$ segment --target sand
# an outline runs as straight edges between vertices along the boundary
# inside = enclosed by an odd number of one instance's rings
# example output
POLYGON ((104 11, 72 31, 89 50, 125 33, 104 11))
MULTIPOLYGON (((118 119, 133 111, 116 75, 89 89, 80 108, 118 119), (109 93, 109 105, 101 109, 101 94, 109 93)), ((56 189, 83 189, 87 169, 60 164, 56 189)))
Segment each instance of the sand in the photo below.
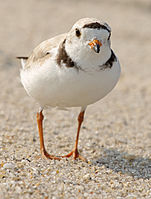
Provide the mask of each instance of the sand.
MULTIPOLYGON (((120 1, 116 0, 104 1, 95 0, 91 1, 49 0, 32 0, 28 1, 18 0, 6 0, 0 2, 0 97, 0 199, 30 199, 28 198, 48 199, 76 198, 81 199, 85 198, 96 199, 134 199, 151 198, 151 92, 151 4, 149 0, 126 0, 120 1), (117 86, 110 94, 99 102, 88 107, 82 129, 81 128, 79 147, 81 154, 87 158, 90 162, 84 163, 79 160, 75 161, 71 159, 58 161, 41 159, 39 145, 39 140, 36 123, 36 113, 38 106, 25 92, 20 82, 19 76, 20 64, 15 58, 17 56, 28 56, 34 47, 44 40, 61 33, 68 31, 76 20, 82 17, 95 17, 103 20, 109 23, 112 28, 112 47, 120 59, 122 70, 122 74, 117 86)), ((70 152, 73 146, 76 135, 78 108, 73 108, 66 111, 51 109, 44 111, 45 119, 45 124, 44 131, 46 147, 50 154, 61 155, 70 152)))

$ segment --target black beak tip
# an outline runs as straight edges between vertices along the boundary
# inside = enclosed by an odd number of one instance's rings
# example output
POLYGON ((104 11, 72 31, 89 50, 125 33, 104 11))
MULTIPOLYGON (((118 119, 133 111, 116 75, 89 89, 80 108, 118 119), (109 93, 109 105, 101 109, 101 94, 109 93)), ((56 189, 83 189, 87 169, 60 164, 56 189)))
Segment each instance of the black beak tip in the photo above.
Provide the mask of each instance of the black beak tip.
POLYGON ((100 51, 100 45, 98 44, 96 44, 93 48, 96 53, 99 53, 100 51))

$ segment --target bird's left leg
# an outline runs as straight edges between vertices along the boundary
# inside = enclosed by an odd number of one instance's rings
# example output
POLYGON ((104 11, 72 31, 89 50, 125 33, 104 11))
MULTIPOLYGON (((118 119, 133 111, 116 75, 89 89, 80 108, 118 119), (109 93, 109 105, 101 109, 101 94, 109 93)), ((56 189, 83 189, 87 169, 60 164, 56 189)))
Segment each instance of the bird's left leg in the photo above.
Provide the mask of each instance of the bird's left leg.
POLYGON ((73 156, 73 159, 77 159, 78 158, 84 161, 88 161, 86 159, 79 154, 78 148, 78 144, 79 136, 81 125, 84 119, 84 117, 85 109, 83 110, 81 110, 80 114, 79 112, 78 121, 78 126, 76 139, 74 149, 68 154, 61 157, 64 158, 64 157, 67 158, 73 156))

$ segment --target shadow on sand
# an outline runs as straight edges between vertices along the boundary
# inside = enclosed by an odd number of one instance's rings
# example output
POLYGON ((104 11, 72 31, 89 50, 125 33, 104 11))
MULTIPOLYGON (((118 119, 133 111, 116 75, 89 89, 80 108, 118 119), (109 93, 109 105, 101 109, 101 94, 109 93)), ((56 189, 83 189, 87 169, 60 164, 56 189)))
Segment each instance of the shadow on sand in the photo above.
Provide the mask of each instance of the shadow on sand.
POLYGON ((150 179, 151 177, 151 159, 147 158, 144 158, 126 153, 127 152, 122 152, 118 151, 115 149, 106 149, 104 148, 101 156, 93 161, 94 164, 101 167, 102 166, 104 165, 107 168, 111 169, 115 172, 120 172, 123 174, 127 174, 136 178, 141 179, 150 179))

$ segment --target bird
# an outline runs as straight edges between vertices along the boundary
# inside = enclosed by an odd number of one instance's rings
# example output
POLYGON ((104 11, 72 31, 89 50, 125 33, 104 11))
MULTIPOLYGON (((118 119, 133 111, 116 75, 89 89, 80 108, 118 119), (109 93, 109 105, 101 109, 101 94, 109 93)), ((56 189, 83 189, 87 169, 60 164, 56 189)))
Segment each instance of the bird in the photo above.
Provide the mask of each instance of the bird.
POLYGON ((88 160, 80 154, 78 149, 78 145, 80 130, 84 117, 87 106, 98 101, 107 95, 116 85, 120 77, 121 69, 119 60, 111 48, 111 28, 107 23, 95 18, 82 18, 77 21, 67 33, 61 34, 42 42, 34 49, 29 57, 16 57, 21 60, 22 69, 20 71, 20 76, 21 82, 28 95, 32 97, 39 105, 39 110, 37 113, 37 121, 40 143, 40 149, 42 157, 49 159, 59 160, 63 158, 72 157, 74 160, 79 159, 86 162, 88 160), (72 151, 66 155, 60 156, 50 155, 47 151, 44 144, 43 121, 44 119, 43 110, 49 107, 55 107, 61 109, 73 107, 79 107, 80 111, 77 119, 78 121, 77 133, 75 143, 72 151))

